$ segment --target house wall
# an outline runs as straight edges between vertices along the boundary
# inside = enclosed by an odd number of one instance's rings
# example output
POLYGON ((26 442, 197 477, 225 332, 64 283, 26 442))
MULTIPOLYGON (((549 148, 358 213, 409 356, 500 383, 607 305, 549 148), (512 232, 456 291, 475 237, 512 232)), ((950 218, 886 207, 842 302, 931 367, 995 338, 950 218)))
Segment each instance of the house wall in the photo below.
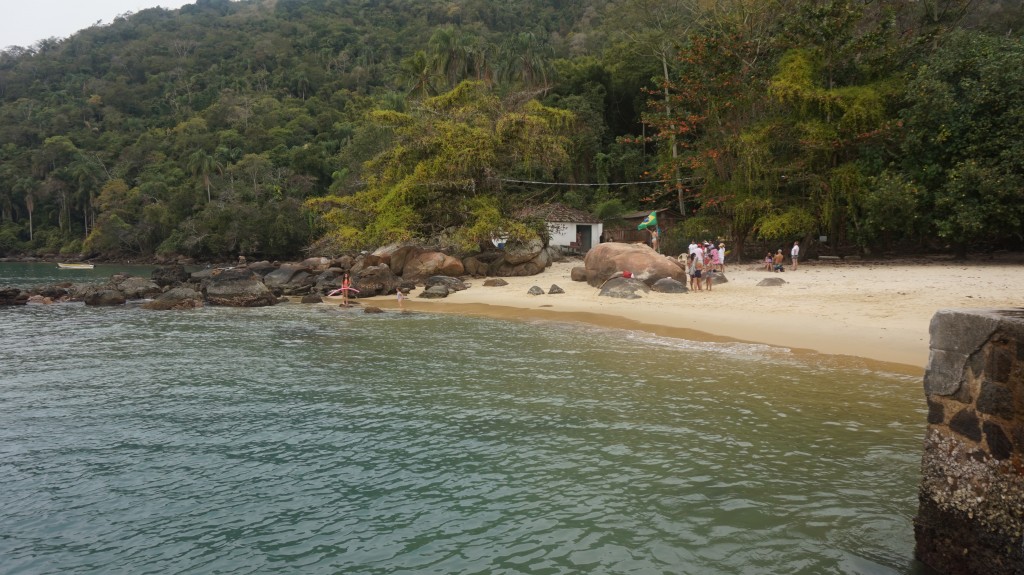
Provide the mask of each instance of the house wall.
POLYGON ((603 232, 603 224, 599 223, 591 224, 582 224, 563 222, 549 222, 548 227, 550 238, 550 245, 567 250, 577 241, 577 234, 579 234, 580 245, 574 248, 582 253, 587 251, 598 243, 598 239, 603 232))

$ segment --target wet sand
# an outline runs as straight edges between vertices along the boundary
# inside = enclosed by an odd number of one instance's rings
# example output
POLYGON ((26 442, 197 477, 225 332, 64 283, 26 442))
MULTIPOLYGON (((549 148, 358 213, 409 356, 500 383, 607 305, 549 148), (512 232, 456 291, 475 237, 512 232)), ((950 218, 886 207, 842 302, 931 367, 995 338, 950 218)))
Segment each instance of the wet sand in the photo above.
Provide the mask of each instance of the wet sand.
MULTIPOLYGON (((811 260, 800 263, 798 270, 775 274, 755 264, 727 265, 725 276, 729 282, 713 286, 713 290, 676 294, 651 293, 636 301, 598 296, 599 289, 570 279, 571 268, 584 265, 579 259, 555 263, 539 275, 504 279, 509 285, 485 288, 483 279, 468 280, 471 288, 438 300, 418 299, 419 289, 404 303, 406 310, 457 313, 508 319, 542 319, 583 322, 601 326, 649 331, 659 335, 706 341, 737 341, 768 344, 800 353, 816 353, 868 360, 905 373, 923 374, 929 354, 929 322, 937 310, 952 308, 1024 308, 1024 262, 1009 257, 963 262, 942 258, 907 261, 849 262, 811 260), (768 277, 782 278, 786 284, 775 287, 758 287, 757 283, 768 277), (564 290, 565 294, 546 294, 554 283, 564 290), (528 295, 531 286, 543 288, 545 295, 528 295)), ((391 296, 363 300, 383 308, 396 309, 399 303, 391 296)))

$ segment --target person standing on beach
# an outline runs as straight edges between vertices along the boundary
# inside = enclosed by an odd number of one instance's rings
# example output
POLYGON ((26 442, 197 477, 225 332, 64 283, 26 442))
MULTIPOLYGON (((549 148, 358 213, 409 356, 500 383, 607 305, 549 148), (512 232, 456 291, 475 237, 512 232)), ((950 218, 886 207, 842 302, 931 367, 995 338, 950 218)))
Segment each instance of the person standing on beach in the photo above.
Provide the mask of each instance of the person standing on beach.
POLYGON ((718 249, 719 257, 719 262, 720 270, 724 275, 725 271, 725 267, 726 251, 724 242, 720 242, 718 249))
POLYGON ((783 267, 784 259, 781 247, 777 252, 773 259, 773 271, 778 272, 784 271, 783 267))
POLYGON ((690 278, 690 288, 691 290, 701 291, 700 280, 700 274, 697 267, 697 260, 695 252, 688 255, 687 273, 690 278))
POLYGON ((795 240, 792 248, 791 252, 792 268, 796 272, 797 268, 800 248, 799 250, 799 242, 795 240))
POLYGON ((396 289, 396 295, 399 306, 400 309, 404 309, 404 303, 406 296, 401 287, 396 289))
POLYGON ((351 288, 351 282, 350 277, 348 272, 345 272, 343 278, 341 286, 342 296, 342 306, 347 307, 349 306, 349 291, 351 288))

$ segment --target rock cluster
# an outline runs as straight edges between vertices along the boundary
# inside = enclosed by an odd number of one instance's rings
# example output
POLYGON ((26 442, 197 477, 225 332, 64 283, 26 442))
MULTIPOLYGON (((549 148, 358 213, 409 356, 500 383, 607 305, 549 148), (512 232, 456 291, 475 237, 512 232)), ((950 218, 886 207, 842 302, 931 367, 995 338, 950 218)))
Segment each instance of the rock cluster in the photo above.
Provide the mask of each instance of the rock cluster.
POLYGON ((496 251, 460 259, 444 253, 410 245, 389 245, 372 253, 334 258, 313 257, 300 262, 279 264, 266 261, 248 262, 242 257, 235 266, 211 267, 191 273, 180 263, 166 264, 153 271, 151 278, 114 275, 106 283, 83 285, 61 284, 24 290, 16 287, 0 287, 0 306, 76 301, 92 306, 113 306, 136 300, 145 300, 143 307, 150 309, 188 309, 210 305, 241 307, 273 306, 287 296, 299 297, 304 302, 320 302, 324 296, 340 288, 346 272, 350 275, 353 298, 393 294, 400 290, 407 294, 421 282, 426 287, 419 297, 443 297, 469 287, 458 277, 468 275, 514 276, 538 273, 552 263, 550 250, 537 241, 504 252, 496 251))

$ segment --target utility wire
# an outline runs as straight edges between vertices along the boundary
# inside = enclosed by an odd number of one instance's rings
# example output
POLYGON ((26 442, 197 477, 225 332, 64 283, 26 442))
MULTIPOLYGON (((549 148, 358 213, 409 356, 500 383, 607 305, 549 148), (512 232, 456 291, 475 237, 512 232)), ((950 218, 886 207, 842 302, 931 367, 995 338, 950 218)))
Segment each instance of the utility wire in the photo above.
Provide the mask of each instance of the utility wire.
POLYGON ((672 179, 653 180, 630 182, 587 183, 550 182, 521 180, 501 178, 490 178, 497 181, 513 183, 534 184, 553 186, 597 187, 602 186, 640 185, 647 184, 653 184, 671 182, 676 181, 672 179))

